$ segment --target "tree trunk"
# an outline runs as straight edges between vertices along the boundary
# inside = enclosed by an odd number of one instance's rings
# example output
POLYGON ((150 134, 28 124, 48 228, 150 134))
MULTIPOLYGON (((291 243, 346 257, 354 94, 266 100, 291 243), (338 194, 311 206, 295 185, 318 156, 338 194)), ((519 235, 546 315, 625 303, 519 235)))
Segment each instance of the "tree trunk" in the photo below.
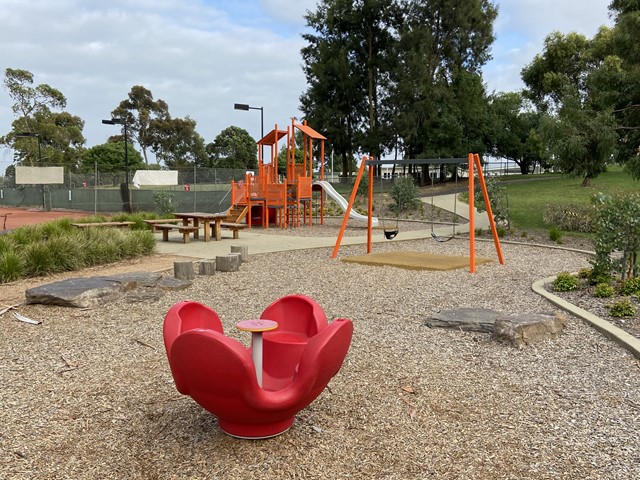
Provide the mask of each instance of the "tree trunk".
POLYGON ((582 182, 581 187, 589 187, 593 178, 593 176, 589 174, 587 174, 584 178, 582 182))

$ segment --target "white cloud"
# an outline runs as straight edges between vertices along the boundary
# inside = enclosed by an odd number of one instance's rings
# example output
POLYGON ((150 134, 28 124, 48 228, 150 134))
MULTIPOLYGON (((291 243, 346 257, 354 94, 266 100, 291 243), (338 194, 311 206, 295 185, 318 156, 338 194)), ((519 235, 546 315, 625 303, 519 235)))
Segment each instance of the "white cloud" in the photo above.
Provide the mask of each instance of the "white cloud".
POLYGON ((565 33, 576 31, 591 38, 602 24, 611 24, 607 7, 609 2, 602 0, 498 0, 499 15, 494 26, 496 41, 493 46, 493 60, 484 68, 484 78, 490 91, 512 91, 524 88, 520 76, 521 69, 532 61, 535 55, 542 52, 545 37, 555 30, 565 33))

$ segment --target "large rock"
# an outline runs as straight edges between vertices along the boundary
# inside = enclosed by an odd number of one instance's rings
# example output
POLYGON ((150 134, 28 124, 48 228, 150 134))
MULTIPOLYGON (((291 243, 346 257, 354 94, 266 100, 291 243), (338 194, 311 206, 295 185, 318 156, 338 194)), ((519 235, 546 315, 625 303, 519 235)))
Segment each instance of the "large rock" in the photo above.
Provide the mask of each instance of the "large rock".
POLYGON ((125 289, 123 284, 114 280, 95 277, 96 278, 76 278, 64 280, 28 289, 25 293, 27 304, 44 304, 83 308, 100 306, 122 297, 125 293, 125 289))
POLYGON ((43 285, 25 290, 26 303, 35 304, 44 304, 84 308, 100 306, 123 297, 125 293, 140 287, 157 287, 162 277, 159 273, 137 272, 128 273, 109 276, 81 278, 74 278, 43 285))
POLYGON ((446 310, 438 312, 424 322, 425 326, 432 327, 446 328, 491 333, 494 331, 494 323, 498 317, 502 315, 501 313, 493 310, 481 308, 458 308, 460 309, 446 310))
POLYGON ((552 314, 528 313, 530 314, 514 314, 506 316, 502 316, 496 319, 493 336, 498 341, 504 343, 508 343, 518 348, 523 348, 524 346, 555 338, 560 335, 564 327, 565 319, 560 313, 552 314))

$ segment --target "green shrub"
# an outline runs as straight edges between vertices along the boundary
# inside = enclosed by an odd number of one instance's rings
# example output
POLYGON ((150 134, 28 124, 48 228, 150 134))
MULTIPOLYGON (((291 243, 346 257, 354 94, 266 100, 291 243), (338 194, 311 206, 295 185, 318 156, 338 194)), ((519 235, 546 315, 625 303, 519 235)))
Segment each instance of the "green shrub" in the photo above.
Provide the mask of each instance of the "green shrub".
POLYGON ((164 191, 158 190, 153 192, 153 200, 157 210, 163 215, 167 215, 171 214, 176 211, 175 195, 168 191, 164 191))
POLYGON ((556 278, 553 282, 553 289, 558 292, 565 292, 572 291, 577 289, 579 284, 577 277, 566 272, 561 272, 556 278))
POLYGON ((558 228, 554 227, 552 227, 549 231, 549 239, 559 244, 562 243, 562 233, 558 228))
POLYGON ((614 290, 612 286, 607 283, 598 283, 595 287, 593 294, 594 297, 601 298, 608 298, 614 295, 614 290))
POLYGON ((596 225, 595 244, 596 257, 593 263, 596 270, 605 273, 616 272, 624 281, 626 274, 632 277, 640 275, 640 257, 637 253, 640 249, 640 194, 635 193, 626 195, 609 195, 599 194, 594 197, 593 201, 596 206, 596 225), (615 251, 619 251, 623 254, 613 261, 611 253, 615 251))
POLYGON ((595 230, 594 211, 593 207, 588 207, 577 205, 561 205, 554 204, 547 205, 543 215, 543 221, 548 225, 553 225, 564 231, 579 232, 592 232, 595 230))
POLYGON ((622 282, 619 288, 619 293, 622 295, 629 296, 631 295, 640 296, 640 277, 632 277, 628 278, 622 282))
POLYGON ((14 251, 6 251, 1 253, 0 254, 0 283, 6 283, 18 280, 24 276, 24 263, 21 257, 14 251))
POLYGON ((396 213, 416 208, 419 204, 420 200, 417 198, 418 194, 418 189, 412 176, 405 176, 396 178, 390 195, 394 203, 389 207, 396 213))
POLYGON ((581 268, 578 273, 578 278, 588 280, 591 275, 592 271, 592 269, 588 268, 581 268))
POLYGON ((498 237, 502 238, 506 235, 507 231, 505 227, 501 226, 497 226, 496 229, 496 231, 498 235, 498 237))
POLYGON ((628 299, 624 299, 616 302, 611 305, 607 306, 608 309, 611 316, 620 318, 621 317, 632 317, 637 313, 635 308, 628 299))
MULTIPOLYGON (((509 207, 506 189, 497 179, 490 177, 485 179, 485 183, 491 204, 491 209, 496 223, 509 229, 511 223, 509 213, 509 207)), ((482 189, 478 187, 474 193, 474 206, 479 212, 483 212, 487 210, 484 200, 482 189)), ((480 185, 479 181, 476 177, 476 185, 480 185)))

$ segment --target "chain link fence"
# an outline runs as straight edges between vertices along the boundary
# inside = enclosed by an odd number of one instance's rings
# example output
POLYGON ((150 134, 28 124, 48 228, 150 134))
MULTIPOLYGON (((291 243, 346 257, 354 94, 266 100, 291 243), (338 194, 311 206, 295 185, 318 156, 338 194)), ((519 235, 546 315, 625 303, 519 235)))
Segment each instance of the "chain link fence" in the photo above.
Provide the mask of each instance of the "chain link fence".
MULTIPOLYGON (((65 209, 92 212, 96 214, 121 212, 124 208, 127 192, 126 184, 127 172, 100 171, 97 167, 92 173, 72 173, 65 169, 63 184, 28 185, 17 185, 14 177, 0 177, 0 205, 6 206, 50 209, 65 209)), ((129 172, 129 194, 133 211, 147 211, 160 213, 154 199, 154 192, 166 192, 171 196, 175 211, 193 211, 216 212, 228 209, 231 202, 230 196, 231 180, 239 181, 244 178, 246 171, 242 170, 199 168, 178 169, 178 184, 169 186, 144 186, 136 187, 130 182, 135 172, 129 172)))

